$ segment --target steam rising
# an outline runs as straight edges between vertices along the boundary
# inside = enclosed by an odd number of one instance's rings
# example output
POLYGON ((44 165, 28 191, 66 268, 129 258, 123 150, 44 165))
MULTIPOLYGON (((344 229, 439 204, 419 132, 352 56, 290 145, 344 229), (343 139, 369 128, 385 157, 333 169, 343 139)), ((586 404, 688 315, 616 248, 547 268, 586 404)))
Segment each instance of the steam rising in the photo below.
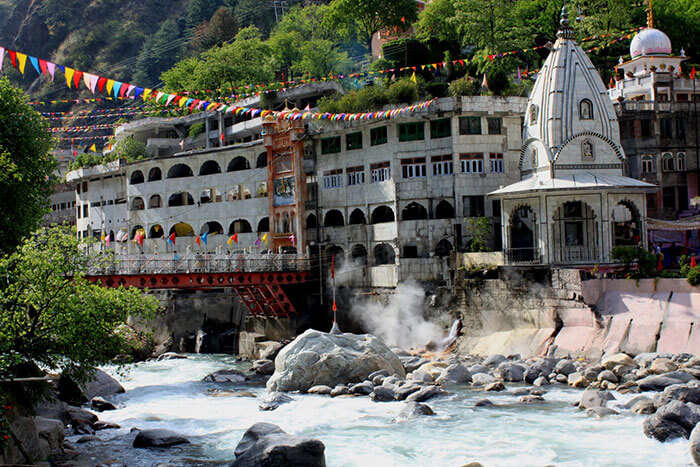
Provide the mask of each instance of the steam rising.
POLYGON ((414 282, 405 282, 398 285, 388 304, 363 302, 353 304, 350 313, 361 322, 364 328, 384 341, 388 346, 395 346, 406 349, 414 347, 424 347, 429 341, 440 342, 444 336, 444 331, 437 325, 426 320, 423 316, 424 290, 414 282))

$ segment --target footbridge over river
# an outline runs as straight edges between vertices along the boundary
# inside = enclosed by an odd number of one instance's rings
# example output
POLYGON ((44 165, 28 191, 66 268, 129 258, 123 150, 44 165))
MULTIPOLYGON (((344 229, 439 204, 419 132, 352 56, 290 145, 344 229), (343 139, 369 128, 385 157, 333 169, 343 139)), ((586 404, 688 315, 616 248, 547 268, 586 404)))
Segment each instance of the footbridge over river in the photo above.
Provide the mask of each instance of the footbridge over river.
POLYGON ((289 293, 289 288, 301 285, 311 280, 311 270, 309 258, 299 258, 296 254, 250 254, 230 255, 196 254, 187 257, 148 255, 118 256, 113 259, 103 261, 89 269, 87 279, 93 282, 97 282, 107 287, 135 287, 143 289, 208 290, 226 288, 232 288, 245 304, 252 315, 282 317, 294 316, 297 312, 289 293))

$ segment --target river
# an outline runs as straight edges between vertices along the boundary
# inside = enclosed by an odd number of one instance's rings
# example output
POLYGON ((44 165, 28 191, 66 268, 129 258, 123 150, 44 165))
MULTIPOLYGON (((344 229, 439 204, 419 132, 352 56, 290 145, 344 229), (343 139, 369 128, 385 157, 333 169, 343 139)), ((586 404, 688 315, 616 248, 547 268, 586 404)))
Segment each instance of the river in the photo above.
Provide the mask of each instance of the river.
MULTIPOLYGON (((121 425, 122 429, 98 431, 99 440, 79 445, 84 454, 80 463, 92 464, 109 461, 125 463, 130 466, 148 466, 167 462, 178 465, 232 461, 234 448, 247 428, 255 422, 272 422, 292 434, 320 439, 326 445, 327 466, 459 466, 476 460, 486 466, 639 466, 643 465, 666 466, 692 465, 686 439, 663 444, 645 437, 642 431, 644 417, 636 415, 613 416, 602 419, 590 418, 571 405, 580 398, 581 390, 548 385, 544 404, 526 406, 519 403, 518 397, 505 393, 485 393, 457 387, 450 388, 450 396, 428 401, 437 415, 397 423, 393 421, 404 402, 374 403, 368 397, 346 398, 291 394, 296 400, 270 412, 259 412, 257 399, 249 397, 213 397, 211 390, 232 390, 231 386, 200 382, 205 375, 224 368, 246 369, 246 365, 224 355, 190 355, 187 360, 149 361, 121 368, 104 369, 119 379, 128 392, 114 398, 120 409, 100 414, 100 419, 121 425), (134 449, 130 445, 134 435, 129 433, 132 427, 171 429, 188 437, 193 444, 167 449, 134 449), (474 408, 474 402, 487 396, 498 407, 474 408)), ((265 388, 234 388, 260 394, 265 388)), ((616 395, 621 402, 633 396, 616 395)))

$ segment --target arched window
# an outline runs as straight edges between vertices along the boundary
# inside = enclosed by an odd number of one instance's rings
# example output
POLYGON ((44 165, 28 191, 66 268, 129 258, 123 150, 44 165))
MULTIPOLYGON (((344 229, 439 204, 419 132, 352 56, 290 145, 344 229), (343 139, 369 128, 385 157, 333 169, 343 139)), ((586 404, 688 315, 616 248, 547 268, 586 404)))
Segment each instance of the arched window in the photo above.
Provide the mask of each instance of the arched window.
POLYGON ((537 123, 538 117, 538 109, 537 105, 533 104, 532 104, 529 109, 528 114, 529 125, 534 125, 537 123))
POLYGON ((428 214, 426 209, 421 204, 414 202, 410 202, 402 211, 402 220, 406 221, 419 220, 423 220, 428 219, 428 214))
POLYGON ((642 155, 641 169, 643 174, 652 174, 656 173, 656 163, 654 155, 642 155))
POLYGON ((593 120, 593 107, 592 102, 588 99, 582 99, 579 104, 579 116, 581 120, 593 120))
POLYGON ((267 152, 263 152, 258 155, 256 163, 256 168, 263 168, 267 166, 267 152))
POLYGON ((437 205, 435 211, 435 219, 451 219, 455 217, 455 211, 453 207, 449 202, 445 200, 441 200, 437 205))
POLYGON ((157 224, 155 225, 154 225, 149 229, 149 233, 148 237, 151 238, 162 238, 164 235, 164 231, 161 225, 157 224))
POLYGON ((391 222, 395 221, 395 216, 393 210, 387 206, 382 205, 377 207, 372 211, 371 216, 371 224, 375 224, 382 223, 391 222))
POLYGON ((368 256, 366 248, 362 244, 357 244, 352 247, 351 252, 351 256, 352 262, 356 265, 366 265, 368 256))
POLYGON ((357 208, 351 212, 349 219, 349 225, 366 224, 366 220, 364 212, 361 209, 357 208))
POLYGON ((162 207, 162 200, 160 196, 161 195, 155 194, 150 197, 149 201, 148 206, 149 209, 158 208, 162 207))
POLYGON ((316 215, 312 213, 307 217, 306 222, 306 227, 307 229, 312 228, 316 228, 317 226, 317 219, 316 215))
POLYGON ((133 185, 137 184, 144 183, 144 177, 143 173, 139 170, 135 170, 137 171, 132 172, 130 179, 130 183, 133 185))
POLYGON ((257 228, 257 232, 259 233, 268 232, 270 231, 269 222, 269 218, 267 217, 263 217, 259 222, 257 228))
POLYGON ((179 222, 172 226, 169 231, 169 234, 175 233, 177 237, 190 237, 194 236, 194 230, 190 224, 183 222, 179 222))
POLYGON ((142 226, 141 225, 137 225, 133 227, 131 233, 131 239, 133 240, 136 236, 139 232, 140 233, 145 236, 145 232, 142 226))
POLYGON ((435 250, 435 256, 442 257, 449 256, 453 248, 452 244, 446 239, 441 239, 438 243, 435 250))
POLYGON ((686 153, 684 152, 678 152, 676 155, 676 169, 679 171, 686 171, 686 153))
POLYGON ((250 169, 250 164, 246 158, 242 156, 238 156, 231 161, 228 166, 227 172, 239 171, 243 170, 250 169))
POLYGON ((374 251, 374 255, 375 265, 395 264, 395 254, 394 250, 392 246, 385 243, 382 243, 375 246, 374 251))
POLYGON ((161 169, 157 167, 154 167, 150 169, 148 177, 148 181, 150 182, 154 181, 158 181, 162 179, 162 174, 161 169))
POLYGON ((145 204, 143 198, 139 197, 136 197, 132 199, 131 208, 132 211, 136 211, 145 209, 145 204))
POLYGON ((330 210, 325 214, 324 221, 324 227, 333 227, 344 226, 344 218, 342 213, 338 210, 330 210))
POLYGON ((210 160, 203 163, 200 169, 199 174, 201 176, 216 174, 221 173, 221 169, 219 165, 216 161, 210 160))
POLYGON ((223 234, 224 230, 220 223, 215 221, 211 221, 202 225, 200 232, 200 236, 206 232, 208 235, 223 234))
POLYGON ((176 164, 168 170, 167 179, 178 178, 193 177, 193 173, 190 167, 185 164, 176 164))
POLYGON ((181 192, 173 194, 169 198, 168 203, 168 207, 174 207, 183 206, 194 205, 194 199, 190 193, 186 192, 181 192))
POLYGON ((675 169, 675 162, 674 157, 672 153, 664 153, 662 157, 662 161, 663 169, 666 172, 673 172, 675 169))
POLYGON ((229 234, 231 235, 235 233, 252 233, 252 228, 250 224, 247 220, 243 219, 239 219, 232 222, 229 227, 229 234))

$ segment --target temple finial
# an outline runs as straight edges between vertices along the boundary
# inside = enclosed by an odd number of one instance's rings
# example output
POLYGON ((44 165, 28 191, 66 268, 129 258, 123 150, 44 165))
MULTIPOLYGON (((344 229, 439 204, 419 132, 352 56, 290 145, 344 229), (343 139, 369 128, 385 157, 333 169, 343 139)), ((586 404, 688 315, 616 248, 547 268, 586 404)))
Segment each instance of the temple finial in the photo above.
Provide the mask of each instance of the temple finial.
POLYGON ((556 35, 560 38, 569 39, 574 39, 574 33, 569 23, 567 9, 566 11, 566 6, 563 6, 561 11, 560 22, 560 28, 556 35))
POLYGON ((649 28, 653 28, 653 11, 652 0, 648 0, 647 22, 648 29, 649 28))

